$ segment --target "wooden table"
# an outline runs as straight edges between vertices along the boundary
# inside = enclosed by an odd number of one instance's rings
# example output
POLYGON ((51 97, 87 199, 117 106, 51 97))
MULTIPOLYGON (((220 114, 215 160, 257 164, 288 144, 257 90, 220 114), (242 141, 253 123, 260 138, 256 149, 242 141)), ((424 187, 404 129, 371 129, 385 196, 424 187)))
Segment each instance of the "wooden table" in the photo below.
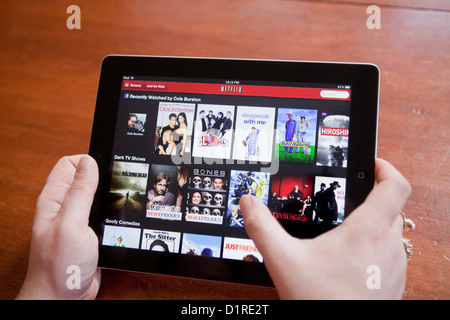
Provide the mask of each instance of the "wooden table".
MULTIPOLYGON (((111 53, 128 54, 279 59, 368 62, 376 63, 381 68, 381 89, 378 155, 394 164, 412 184, 413 192, 403 211, 417 223, 417 230, 409 236, 414 246, 414 255, 409 263, 405 299, 450 299, 449 200, 449 145, 450 131, 447 122, 450 118, 450 2, 445 0, 377 0, 381 10, 381 29, 368 30, 366 23, 369 16, 365 11, 372 1, 249 1, 245 0, 207 1, 141 0, 71 1, 81 7, 81 30, 69 30, 66 26, 68 2, 55 0, 35 1, 1 0, 0 5, 0 166, 0 299, 15 298, 25 276, 35 201, 52 167, 61 156, 87 152, 95 103, 100 64, 104 56, 111 53)), ((278 299, 275 290, 264 288, 162 276, 137 274, 105 270, 98 299, 278 299)))

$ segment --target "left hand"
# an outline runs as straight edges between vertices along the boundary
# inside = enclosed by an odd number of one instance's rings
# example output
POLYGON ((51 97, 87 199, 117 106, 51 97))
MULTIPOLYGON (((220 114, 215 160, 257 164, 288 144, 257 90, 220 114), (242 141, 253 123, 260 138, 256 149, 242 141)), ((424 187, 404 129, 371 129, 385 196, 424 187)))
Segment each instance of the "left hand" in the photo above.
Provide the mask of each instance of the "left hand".
POLYGON ((98 168, 94 159, 86 155, 78 155, 65 157, 59 160, 51 172, 43 189, 37 201, 33 225, 28 270, 25 281, 17 297, 19 299, 95 299, 100 285, 100 269, 97 269, 98 255, 98 238, 88 224, 88 220, 94 195, 98 184, 98 168), (68 284, 69 277, 73 277, 80 285, 79 289, 68 284), (77 273, 67 267, 75 266, 79 272, 79 279, 75 278, 77 273))

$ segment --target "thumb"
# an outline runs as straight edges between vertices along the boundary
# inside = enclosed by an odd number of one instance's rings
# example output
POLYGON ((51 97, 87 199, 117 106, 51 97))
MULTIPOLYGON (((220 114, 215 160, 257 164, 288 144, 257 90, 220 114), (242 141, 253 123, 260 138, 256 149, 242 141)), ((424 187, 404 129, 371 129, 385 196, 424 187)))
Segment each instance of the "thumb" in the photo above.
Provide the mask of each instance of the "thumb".
POLYGON ((98 168, 94 159, 87 155, 85 155, 80 158, 74 177, 74 179, 63 201, 61 210, 63 219, 70 223, 77 225, 83 224, 87 224, 94 196, 98 183, 98 168))
POLYGON ((263 202, 257 198, 251 195, 245 195, 241 197, 240 204, 240 209, 244 218, 245 228, 248 234, 252 239, 256 246, 263 256, 266 264, 271 264, 271 261, 282 261, 286 253, 281 249, 290 247, 286 244, 294 238, 288 234, 273 216, 271 212, 263 202))
POLYGON ((95 300, 99 290, 101 282, 101 268, 97 268, 94 275, 93 276, 91 285, 88 290, 85 296, 84 295, 84 300, 95 300))

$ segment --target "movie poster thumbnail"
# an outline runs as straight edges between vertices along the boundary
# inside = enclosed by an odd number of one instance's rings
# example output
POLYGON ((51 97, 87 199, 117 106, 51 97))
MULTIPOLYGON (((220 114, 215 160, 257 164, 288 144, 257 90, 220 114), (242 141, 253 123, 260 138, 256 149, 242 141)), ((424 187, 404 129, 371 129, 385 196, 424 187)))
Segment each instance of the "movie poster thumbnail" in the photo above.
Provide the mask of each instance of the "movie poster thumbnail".
POLYGON ((184 156, 184 154, 191 152, 192 134, 194 123, 194 118, 195 104, 166 102, 160 102, 158 108, 158 113, 156 125, 156 130, 154 144, 154 153, 164 155, 175 155, 184 156))
POLYGON ((184 233, 183 236, 181 253, 189 255, 211 257, 220 258, 222 238, 218 236, 205 235, 201 234, 196 234, 184 233))
POLYGON ((143 136, 145 131, 146 118, 147 116, 146 114, 136 113, 129 113, 128 117, 127 134, 127 135, 132 136, 143 136))
POLYGON ((110 197, 109 210, 114 217, 127 220, 134 219, 140 219, 145 211, 147 181, 149 168, 149 164, 129 162, 114 161, 112 171, 110 190, 110 197))
POLYGON ((187 180, 188 173, 187 168, 181 166, 159 165, 152 165, 150 169, 147 196, 147 210, 146 217, 159 219, 180 221, 182 217, 181 207, 183 202, 183 194, 182 190, 187 180))
POLYGON ((181 239, 181 233, 169 231, 157 230, 144 229, 142 238, 141 249, 146 250, 162 252, 174 253, 178 253, 179 251, 181 239))
POLYGON ((267 206, 268 201, 270 174, 265 172, 240 171, 236 170, 231 170, 230 177, 230 181, 228 197, 228 202, 226 222, 226 226, 235 227, 244 227, 244 221, 240 209, 239 202, 242 195, 251 194, 262 200, 267 206))
POLYGON ((279 220, 286 221, 299 222, 304 224, 312 222, 313 209, 312 204, 313 184, 314 180, 312 176, 275 175, 271 179, 271 191, 272 197, 268 208, 272 211, 274 217, 279 220))
POLYGON ((223 221, 225 213, 228 185, 227 171, 208 168, 192 168, 189 175, 186 202, 186 213, 185 220, 191 222, 196 222, 216 224, 223 224, 223 221))
POLYGON ((268 163, 272 160, 275 108, 261 107, 252 107, 238 106, 236 113, 237 113, 235 129, 235 136, 233 152, 233 159, 238 160, 260 161, 268 163))
POLYGON ((278 108, 277 127, 277 136, 275 146, 278 157, 280 162, 307 163, 314 163, 316 144, 317 114, 317 110, 310 109, 278 108))
POLYGON ((349 117, 346 115, 339 115, 322 112, 319 118, 318 147, 317 158, 316 165, 321 166, 340 167, 347 168, 348 136, 349 138, 349 117))
POLYGON ((109 246, 124 248, 129 248, 138 249, 139 247, 140 235, 141 229, 111 225, 105 225, 103 236, 102 245, 109 246))
POLYGON ((194 133, 193 153, 193 157, 230 159, 232 140, 233 135, 235 106, 227 105, 220 105, 198 104, 196 118, 194 133))
POLYGON ((315 180, 313 203, 314 214, 313 221, 316 223, 327 225, 336 225, 343 222, 345 210, 345 201, 346 179, 344 178, 327 177, 317 176, 315 180))
POLYGON ((251 239, 247 239, 230 237, 224 237, 224 241, 223 248, 222 258, 238 260, 253 262, 263 262, 263 258, 261 254, 256 247, 254 243, 251 239))

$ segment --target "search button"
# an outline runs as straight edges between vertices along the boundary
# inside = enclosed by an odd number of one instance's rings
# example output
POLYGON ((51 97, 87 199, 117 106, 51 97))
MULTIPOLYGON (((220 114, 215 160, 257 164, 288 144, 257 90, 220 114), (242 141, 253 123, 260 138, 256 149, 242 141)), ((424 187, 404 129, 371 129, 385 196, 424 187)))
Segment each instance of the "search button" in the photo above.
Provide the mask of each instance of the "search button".
POLYGON ((321 97, 324 98, 345 99, 346 99, 350 96, 348 91, 340 90, 322 90, 320 93, 321 97))

